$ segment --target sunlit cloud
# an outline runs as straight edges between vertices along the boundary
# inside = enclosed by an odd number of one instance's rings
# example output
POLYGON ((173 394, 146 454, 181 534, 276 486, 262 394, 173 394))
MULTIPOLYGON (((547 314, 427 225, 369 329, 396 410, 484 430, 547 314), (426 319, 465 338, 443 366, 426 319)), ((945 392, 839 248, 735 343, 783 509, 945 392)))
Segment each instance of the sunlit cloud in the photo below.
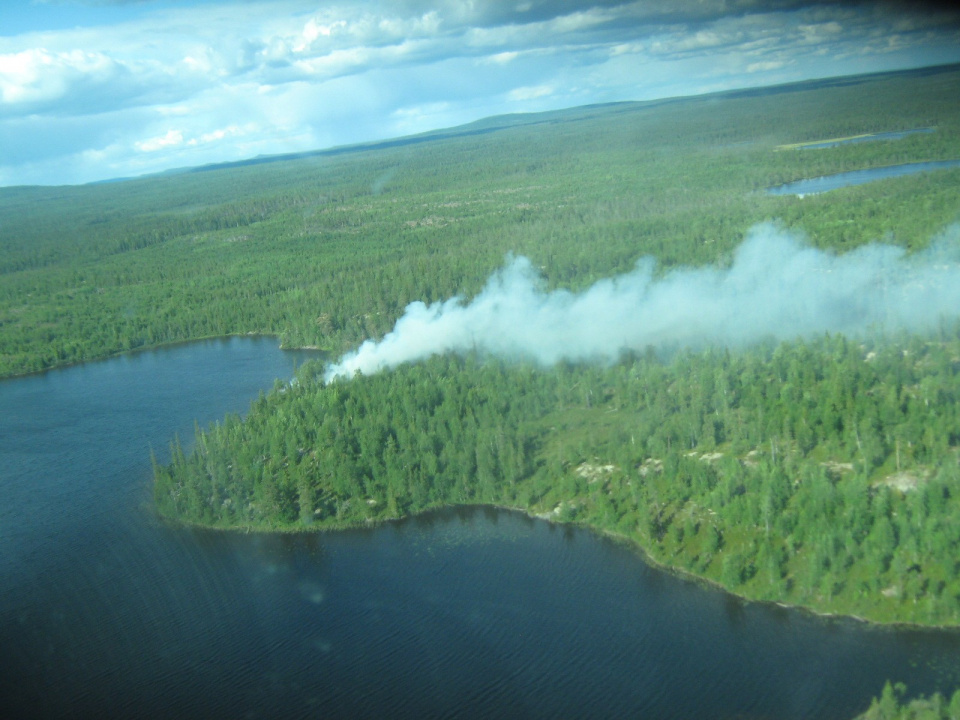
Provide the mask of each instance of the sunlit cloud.
POLYGON ((181 131, 177 130, 169 130, 164 135, 151 138, 141 142, 135 143, 136 148, 142 152, 154 152, 166 148, 179 145, 183 143, 183 135, 181 131))
POLYGON ((516 51, 505 51, 488 56, 482 60, 500 65, 505 65, 513 61, 519 57, 520 53, 516 51))
POLYGON ((554 87, 547 85, 541 85, 537 86, 516 88, 508 94, 510 99, 516 101, 521 101, 532 100, 550 95, 554 93, 554 87))
POLYGON ((90 52, 78 49, 52 52, 40 46, 14 53, 0 55, 0 101, 9 106, 26 105, 33 107, 40 103, 55 101, 61 99, 79 86, 88 86, 92 84, 106 84, 123 71, 119 64, 100 52, 90 52))

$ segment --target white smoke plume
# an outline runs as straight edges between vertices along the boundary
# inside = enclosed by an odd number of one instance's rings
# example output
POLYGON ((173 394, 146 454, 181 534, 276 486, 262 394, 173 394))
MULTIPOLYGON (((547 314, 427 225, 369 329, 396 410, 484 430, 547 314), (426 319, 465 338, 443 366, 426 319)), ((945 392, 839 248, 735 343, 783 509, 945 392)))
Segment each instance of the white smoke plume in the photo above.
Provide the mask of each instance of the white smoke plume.
POLYGON ((427 306, 420 301, 409 304, 391 332, 378 342, 367 341, 326 370, 327 381, 357 373, 370 374, 437 354, 475 350, 500 356, 532 359, 546 365, 562 360, 615 361, 624 351, 684 347, 743 346, 769 339, 792 339, 830 332, 855 335, 875 326, 886 330, 930 328, 942 318, 960 315, 960 226, 952 226, 925 251, 908 256, 902 248, 881 244, 868 245, 844 254, 834 254, 804 245, 799 235, 766 223, 752 228, 728 267, 679 268, 655 278, 655 260, 644 257, 630 273, 600 281, 578 295, 561 289, 545 293, 542 280, 526 257, 513 258, 490 278, 482 292, 468 303, 457 297, 427 306))

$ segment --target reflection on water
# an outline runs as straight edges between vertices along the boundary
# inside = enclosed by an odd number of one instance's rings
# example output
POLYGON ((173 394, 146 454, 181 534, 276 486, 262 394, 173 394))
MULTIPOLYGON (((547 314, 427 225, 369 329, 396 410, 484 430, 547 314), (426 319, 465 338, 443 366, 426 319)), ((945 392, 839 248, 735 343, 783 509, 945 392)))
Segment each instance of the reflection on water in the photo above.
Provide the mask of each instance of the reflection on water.
POLYGON ((937 161, 913 163, 860 170, 801 180, 769 188, 766 192, 771 195, 796 195, 801 196, 825 192, 849 186, 864 184, 878 180, 956 167, 960 166, 960 160, 937 161))
POLYGON ((490 508, 456 508, 379 527, 324 534, 268 535, 217 532, 167 526, 154 518, 149 503, 149 446, 161 453, 174 432, 189 436, 195 416, 203 423, 244 406, 276 376, 290 377, 292 360, 265 340, 196 344, 0 383, 0 478, 7 501, 0 508, 0 716, 34 715, 228 717, 435 717, 470 716, 717 718, 737 717, 844 718, 863 708, 888 678, 904 681, 917 693, 960 685, 960 634, 871 628, 847 619, 823 620, 772 606, 750 604, 649 568, 628 547, 592 533, 490 508))

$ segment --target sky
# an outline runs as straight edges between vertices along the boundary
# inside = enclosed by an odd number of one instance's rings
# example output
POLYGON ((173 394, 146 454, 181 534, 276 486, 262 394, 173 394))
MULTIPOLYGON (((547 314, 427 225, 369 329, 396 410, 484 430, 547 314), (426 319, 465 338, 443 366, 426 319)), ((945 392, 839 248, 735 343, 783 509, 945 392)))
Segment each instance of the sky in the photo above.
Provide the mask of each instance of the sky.
POLYGON ((936 2, 814 2, 798 0, 359 0, 347 2, 316 0, 3 0, 0 4, 0 186, 76 184, 268 155, 305 151, 408 135, 506 113, 545 111, 595 103, 683 96, 817 78, 960 62, 960 13, 936 2))

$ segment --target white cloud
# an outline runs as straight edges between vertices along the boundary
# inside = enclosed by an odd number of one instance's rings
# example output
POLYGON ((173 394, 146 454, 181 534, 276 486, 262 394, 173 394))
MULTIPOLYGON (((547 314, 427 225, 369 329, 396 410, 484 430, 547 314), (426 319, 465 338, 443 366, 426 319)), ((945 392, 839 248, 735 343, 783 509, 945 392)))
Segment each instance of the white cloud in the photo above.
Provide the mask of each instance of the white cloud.
POLYGON ((797 29, 802 38, 802 42, 809 44, 817 44, 835 39, 843 33, 843 28, 839 22, 833 21, 815 24, 800 24, 797 29))
POLYGON ((102 53, 76 49, 63 52, 53 52, 41 47, 0 55, 0 101, 8 105, 33 104, 52 101, 62 98, 76 85, 93 83, 100 84, 106 83, 120 72, 118 65, 102 53))
POLYGON ((505 65, 513 61, 519 57, 520 53, 516 51, 505 51, 488 56, 482 59, 484 62, 488 62, 500 65, 505 65))
POLYGON ((551 95, 556 91, 551 85, 539 85, 537 86, 521 87, 510 91, 508 94, 509 98, 514 101, 524 101, 533 100, 551 95))
POLYGON ((329 38, 333 32, 346 26, 346 21, 340 20, 327 25, 318 23, 313 17, 305 24, 299 40, 293 47, 293 51, 299 53, 303 52, 309 49, 316 40, 321 37, 329 38))
POLYGON ((318 78, 330 78, 351 73, 369 65, 372 50, 362 47, 357 47, 334 51, 324 55, 298 60, 293 63, 294 67, 305 75, 314 76, 318 78))
POLYGON ((224 140, 242 137, 258 131, 260 127, 255 123, 248 123, 243 127, 233 124, 208 132, 203 133, 187 141, 185 145, 193 147, 203 144, 217 143, 224 140))
POLYGON ((136 148, 142 152, 146 152, 151 153, 166 148, 183 144, 183 132, 171 129, 164 135, 151 138, 147 140, 135 143, 136 148))
POLYGON ((614 19, 615 14, 598 8, 592 8, 583 12, 577 12, 555 18, 549 24, 549 30, 553 33, 566 34, 592 28, 614 19))

